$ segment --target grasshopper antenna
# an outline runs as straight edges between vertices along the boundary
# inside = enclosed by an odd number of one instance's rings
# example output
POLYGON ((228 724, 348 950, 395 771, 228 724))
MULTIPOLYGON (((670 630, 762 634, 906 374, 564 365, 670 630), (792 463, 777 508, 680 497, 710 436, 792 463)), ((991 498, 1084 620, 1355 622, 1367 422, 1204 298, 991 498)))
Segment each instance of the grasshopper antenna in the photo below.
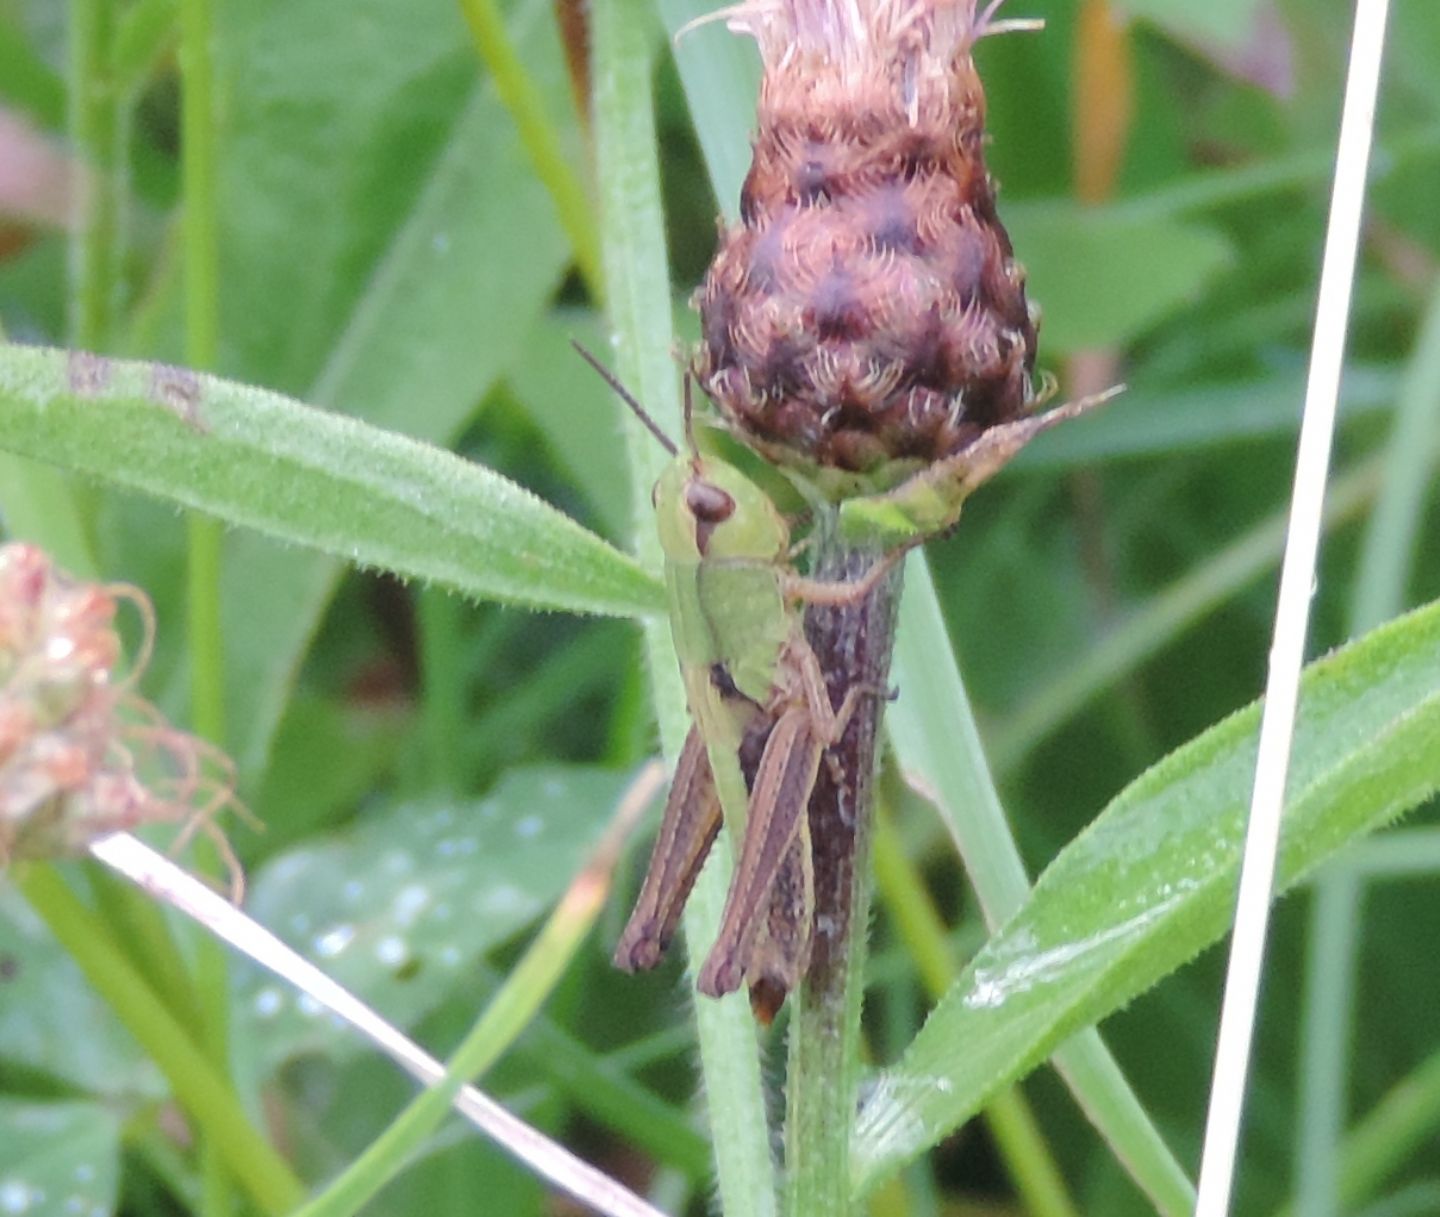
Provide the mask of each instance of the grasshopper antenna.
POLYGON ((693 390, 693 378, 688 369, 684 377, 683 394, 683 423, 686 440, 691 454, 698 459, 699 451, 694 431, 693 390))
MULTIPOLYGON (((625 403, 672 457, 679 455, 677 446, 664 432, 634 396, 599 359, 577 340, 571 338, 571 344, 577 352, 600 376, 611 389, 625 403)), ((685 406, 686 428, 689 434, 690 402, 689 379, 687 375, 686 383, 685 406)))

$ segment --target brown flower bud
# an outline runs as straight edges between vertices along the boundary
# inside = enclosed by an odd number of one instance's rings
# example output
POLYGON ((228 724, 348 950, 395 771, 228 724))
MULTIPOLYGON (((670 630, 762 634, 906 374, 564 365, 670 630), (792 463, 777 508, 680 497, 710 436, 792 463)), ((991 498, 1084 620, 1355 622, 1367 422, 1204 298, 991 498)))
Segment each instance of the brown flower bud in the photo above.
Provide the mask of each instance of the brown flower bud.
POLYGON ((731 28, 755 36, 765 64, 752 162, 741 196, 741 224, 726 232, 697 299, 703 322, 698 378, 742 437, 777 462, 871 474, 870 484, 890 485, 913 469, 959 453, 987 428, 1025 415, 1030 406, 1037 330, 983 160, 985 99, 970 53, 975 40, 993 29, 993 4, 977 16, 975 0, 751 0, 723 13, 731 28))

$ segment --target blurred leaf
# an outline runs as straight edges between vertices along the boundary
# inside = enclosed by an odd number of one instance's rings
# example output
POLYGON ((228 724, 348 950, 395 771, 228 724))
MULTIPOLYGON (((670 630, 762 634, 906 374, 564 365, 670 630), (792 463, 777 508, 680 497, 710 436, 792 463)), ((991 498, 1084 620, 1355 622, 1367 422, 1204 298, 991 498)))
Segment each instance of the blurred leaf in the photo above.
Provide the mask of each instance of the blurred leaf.
POLYGON ((258 389, 159 365, 101 360, 93 356, 11 346, 0 350, 0 441, 14 451, 101 477, 272 535, 405 576, 434 580, 470 595, 548 608, 631 615, 654 611, 660 602, 657 582, 628 558, 510 481, 452 454, 258 389))
POLYGON ((755 123, 755 104, 759 83, 759 58, 753 39, 732 35, 721 21, 710 21, 675 40, 679 31, 689 23, 718 11, 712 0, 657 0, 660 14, 673 41, 673 51, 720 212, 731 223, 738 217, 740 187, 750 163, 749 146, 755 123))
POLYGON ((57 129, 63 124, 65 112, 65 92, 62 79, 29 44, 19 31, 17 22, 8 17, 0 19, 0 98, 30 115, 47 129, 57 129))
POLYGON ((367 792, 375 788, 382 771, 395 759, 406 715, 382 708, 351 707, 302 693, 292 700, 277 735, 271 761, 253 807, 267 825, 265 834, 246 838, 245 844, 269 856, 353 809, 367 792))
POLYGON ((1011 239, 1029 273, 1028 294, 1042 309, 1042 342, 1050 355, 1121 344, 1139 335, 1200 294, 1211 278, 1231 259, 1230 245, 1217 231, 1192 223, 1161 218, 1135 219, 1087 209, 1075 204, 1054 203, 1010 208, 1006 214, 1011 239))
MULTIPOLYGON (((554 291, 569 257, 568 246, 544 188, 535 180, 509 116, 476 61, 456 5, 398 5, 388 0, 266 0, 222 7, 219 46, 225 99, 223 187, 225 364, 243 375, 435 443, 450 444, 495 380, 512 365, 528 330, 554 291)), ((282 550, 257 537, 233 537, 225 570, 228 712, 236 758, 247 775, 261 768, 300 663, 343 570, 339 564, 282 550)), ((510 31, 552 114, 572 114, 568 83, 546 0, 520 0, 510 10, 510 31)))
POLYGON ((1179 35, 1217 40, 1232 46, 1239 44, 1252 32, 1262 10, 1271 8, 1271 0, 1211 0, 1204 4, 1196 4, 1188 0, 1119 0, 1118 7, 1133 17, 1148 18, 1163 28, 1179 35))
MULTIPOLYGON (((1297 433, 1306 382, 1300 367, 1248 381, 1173 389, 1137 384, 1081 422, 1056 428, 1026 447, 1014 463, 1019 469, 1068 468, 1117 457, 1194 453, 1218 444, 1297 433)), ((1391 368, 1351 365, 1345 374, 1341 404, 1342 417, 1347 419, 1392 408, 1400 378, 1391 368)))
MULTIPOLYGON (((84 980, 83 975, 26 904, 0 874, 0 1059, 56 1078, 99 1095, 157 1097, 163 1090, 159 1075, 84 980)), ((0 1134, 0 1155, 4 1154, 9 1139, 0 1134)))
POLYGON ((580 341, 597 354, 605 350, 605 337, 600 319, 593 311, 564 310, 542 318, 529 332, 509 378, 510 387, 534 422, 543 430, 566 474, 583 492, 603 522, 607 537, 620 540, 631 531, 629 483, 622 457, 624 438, 616 423, 615 401, 608 387, 574 351, 570 342, 580 341), (614 452, 617 460, 596 459, 606 452, 614 452))
MULTIPOLYGON (((448 432, 506 360, 507 342, 518 339, 553 286, 566 249, 543 188, 533 180, 504 110, 476 62, 456 5, 398 6, 386 0, 257 0, 222 8, 217 51, 223 98, 222 212, 226 367, 236 365, 268 384, 436 439, 431 414, 441 411, 448 432)), ((553 84, 559 58, 542 0, 523 0, 514 17, 517 39, 544 86, 553 84)))
POLYGON ((73 1217, 113 1212, 117 1200, 119 1177, 119 1117, 98 1104, 74 1102, 43 1103, 0 1100, 0 1212, 28 1217, 73 1217))
MULTIPOLYGON (((1074 1032, 1106 1016, 1222 936, 1228 928, 1253 773, 1259 704, 1226 719, 1166 758, 1131 785, 1046 869, 1025 906, 997 932, 934 1011, 899 1063, 884 1074, 861 1111, 854 1144, 857 1182, 866 1188, 952 1131, 1000 1087, 1029 1071, 1074 1032)), ((1287 888, 1352 838, 1390 821, 1440 786, 1440 602, 1387 625, 1306 669, 1281 850, 1279 885, 1287 888)))
MULTIPOLYGON (((565 889, 612 814, 629 775, 596 769, 550 766, 512 772, 492 795, 478 802, 433 801, 389 806, 367 815, 352 829, 286 852, 263 866, 252 884, 248 911, 403 1028, 435 1008, 454 984, 471 976, 477 959, 523 930, 565 889)), ((344 1054, 365 1048, 360 1039, 336 1034, 330 1024, 267 975, 248 971, 238 987, 240 1009, 266 1059, 274 1064, 308 1050, 344 1054)))

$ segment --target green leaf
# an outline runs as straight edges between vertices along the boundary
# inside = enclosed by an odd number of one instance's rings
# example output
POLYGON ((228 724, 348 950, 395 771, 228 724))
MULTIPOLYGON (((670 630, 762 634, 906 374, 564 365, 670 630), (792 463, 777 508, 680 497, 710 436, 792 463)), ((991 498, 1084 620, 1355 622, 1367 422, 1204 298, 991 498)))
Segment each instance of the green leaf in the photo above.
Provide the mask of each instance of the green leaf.
POLYGON ((1028 271, 1028 295, 1042 307, 1042 340, 1049 357, 1089 348, 1115 346, 1131 340, 1201 294, 1211 278, 1230 260, 1231 250, 1225 238, 1213 230, 1194 223, 1160 218, 1138 220, 1068 202, 1007 208, 1006 219, 1013 244, 1028 271))
POLYGON ((672 39, 674 55, 720 212, 731 223, 738 217, 740 186, 750 166, 750 141, 755 125, 755 111, 760 79, 759 56, 753 39, 733 35, 721 21, 710 20, 678 37, 680 30, 698 19, 709 17, 718 11, 712 0, 657 0, 658 9, 672 39))
MULTIPOLYGON (((1030 891, 1028 876, 983 750, 979 731, 951 646, 925 556, 916 553, 908 559, 906 592, 900 611, 893 673, 903 693, 888 715, 888 727, 896 756, 907 775, 931 793, 963 860, 988 925, 999 926, 1023 907, 1030 891)), ((1076 1034, 1055 1055, 1054 1061, 1085 1113, 1161 1214, 1189 1214, 1194 1204, 1194 1189, 1146 1113, 1097 1030, 1076 1034)))
POLYGON ((81 1102, 48 1103, 0 1100, 0 1211, 32 1217, 73 1217, 77 1214, 104 1214, 115 1210, 119 1179, 119 1118, 98 1104, 81 1102))
MULTIPOLYGON (((1179 389, 1138 384, 1079 423, 1056 428, 1025 447, 1013 464, 1016 469, 1067 469, 1116 458, 1199 452, 1219 444, 1296 434, 1306 385, 1302 367, 1240 382, 1179 389)), ((1380 365, 1347 366, 1341 404, 1341 419, 1349 420, 1392 409, 1400 378, 1380 365)))
POLYGON ((472 596, 540 607, 631 616, 653 612, 661 602, 656 581, 634 562, 529 493, 498 475, 449 453, 264 391, 170 367, 12 345, 0 353, 0 443, 14 451, 106 479, 360 564, 444 584, 472 596))
MULTIPOLYGON (((531 170, 513 124, 487 76, 477 71, 474 51, 455 5, 397 5, 388 0, 257 0, 218 12, 224 159, 221 185, 226 369, 434 443, 450 444, 494 382, 512 366, 525 335, 555 290, 570 253, 550 200, 531 170)), ((342 565, 279 549, 261 537, 233 537, 224 567, 230 744, 244 775, 260 772, 297 671, 343 571, 342 565)), ((574 110, 547 0, 523 0, 510 8, 509 31, 556 115, 574 110)))
POLYGON ((1147 18, 1176 35, 1211 39, 1232 47, 1242 46, 1247 36, 1252 36, 1265 0, 1211 0, 1207 3, 1197 5, 1184 0, 1122 0, 1119 6, 1130 16, 1147 18))
MULTIPOLYGON (((255 878, 247 902, 251 913, 401 1027, 411 1026, 473 972, 476 960, 526 927, 566 888, 611 816, 629 779, 627 774, 575 767, 552 766, 512 772, 492 795, 478 802, 431 801, 396 805, 366 817, 353 829, 289 851, 268 862, 255 878)), ((266 974, 250 972, 239 984, 240 1017, 251 1023, 267 1060, 275 1064, 307 1049, 339 1054, 365 1047, 360 1039, 341 1036, 266 974)))
MULTIPOLYGON (((339 400, 371 420, 439 441, 474 405, 552 291, 568 250, 546 192, 535 179, 504 108, 481 70, 456 5, 396 5, 386 0, 255 0, 217 13, 217 88, 226 103, 221 113, 224 364, 273 387, 329 405, 339 400)), ((524 0, 512 6, 512 33, 557 113, 574 110, 545 0, 524 0)))
MULTIPOLYGON (((0 1059, 103 1096, 158 1097, 164 1092, 160 1076, 89 985, 70 956, 58 948, 55 940, 8 880, 0 876, 0 1059)), ((9 1141, 0 1133, 0 1155, 9 1141)))
MULTIPOLYGON (((1225 934, 1233 902, 1254 762, 1260 706, 1252 704, 1182 747, 1132 783, 1041 877, 1029 901, 978 954, 895 1067, 884 1074, 860 1113, 855 1140, 857 1183, 866 1189, 953 1130, 992 1094, 1036 1066, 1070 1035, 1109 1014, 1225 934)), ((1347 842, 1412 808, 1440 786, 1440 602, 1388 625, 1306 669, 1281 848, 1279 884, 1286 888, 1347 842)))
POLYGON ((598 352, 606 340, 602 318, 591 311, 563 310, 541 319, 529 332, 507 384, 536 425, 543 431, 555 457, 575 486, 582 491, 599 516, 609 537, 622 538, 631 530, 629 484, 624 462, 596 460, 596 454, 614 450, 618 458, 623 452, 624 436, 617 426, 613 394, 592 369, 576 356, 570 342, 577 341, 598 352))

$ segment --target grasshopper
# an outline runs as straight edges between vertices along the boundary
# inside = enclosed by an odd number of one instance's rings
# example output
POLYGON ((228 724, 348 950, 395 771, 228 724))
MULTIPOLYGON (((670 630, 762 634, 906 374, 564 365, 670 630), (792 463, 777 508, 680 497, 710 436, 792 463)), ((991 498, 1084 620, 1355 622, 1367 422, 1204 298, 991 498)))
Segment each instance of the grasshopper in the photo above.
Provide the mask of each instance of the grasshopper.
POLYGON ((965 500, 1035 435, 1108 399, 1115 390, 993 428, 962 453, 914 476, 891 492, 847 500, 838 509, 841 531, 885 548, 885 555, 856 583, 829 583, 795 574, 790 529, 766 493, 736 467, 701 453, 694 439, 690 379, 685 380, 686 453, 680 453, 627 390, 583 348, 576 348, 674 457, 653 489, 673 635, 693 723, 681 753, 642 890, 613 957, 626 972, 655 967, 668 947, 691 889, 723 821, 741 843, 717 938, 697 975, 697 989, 717 998, 748 982, 754 1012, 767 1024, 808 965, 814 903, 808 804, 826 750, 839 741, 862 695, 885 691, 852 685, 837 711, 831 704, 821 667, 803 632, 799 603, 844 605, 863 599, 910 549, 955 523, 965 500))
POLYGON ((803 634, 799 602, 848 604, 867 595, 904 552, 897 548, 855 583, 820 583, 794 573, 790 528, 765 492, 733 465, 701 454, 694 440, 689 378, 685 389, 687 452, 681 452, 659 431, 630 393, 583 348, 580 352, 674 456, 654 489, 672 631, 693 724, 681 753, 642 890, 614 954, 615 965, 629 972, 657 965, 672 939, 680 914, 723 820, 741 843, 717 938, 697 976, 697 989, 718 998, 748 982, 755 1014, 767 1024, 803 973, 809 956, 813 899, 808 803, 825 750, 839 740, 866 688, 850 688, 838 710, 832 707, 819 664, 803 634))
POLYGON ((885 547, 896 546, 906 550, 955 526, 968 495, 997 473, 1034 437, 1062 422, 1089 412, 1124 391, 1125 385, 1119 385, 1062 404, 1042 413, 1033 413, 989 428, 964 450, 915 473, 890 491, 848 498, 838 506, 839 530, 847 539, 885 547))

